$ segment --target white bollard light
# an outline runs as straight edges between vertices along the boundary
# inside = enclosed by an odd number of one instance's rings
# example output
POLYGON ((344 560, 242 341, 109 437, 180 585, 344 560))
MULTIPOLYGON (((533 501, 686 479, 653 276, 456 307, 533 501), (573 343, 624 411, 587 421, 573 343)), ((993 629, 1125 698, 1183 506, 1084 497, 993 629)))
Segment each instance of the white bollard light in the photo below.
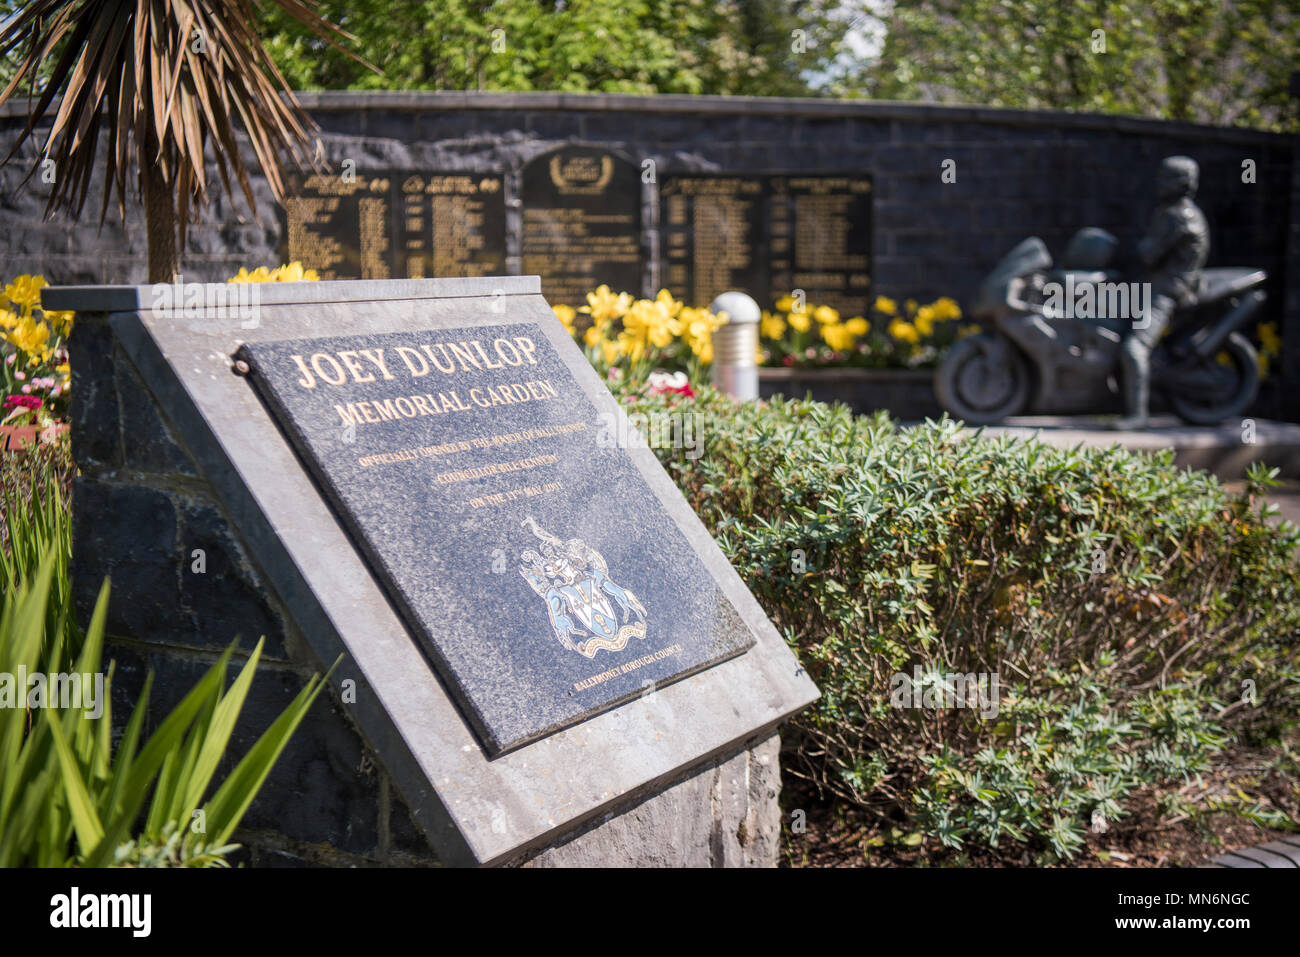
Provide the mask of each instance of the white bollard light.
POLYGON ((712 313, 727 313, 728 321, 716 330, 713 336, 713 357, 712 380, 715 387, 732 397, 743 400, 757 399, 759 395, 756 357, 761 310, 753 298, 742 292, 730 291, 717 296, 710 306, 712 313))

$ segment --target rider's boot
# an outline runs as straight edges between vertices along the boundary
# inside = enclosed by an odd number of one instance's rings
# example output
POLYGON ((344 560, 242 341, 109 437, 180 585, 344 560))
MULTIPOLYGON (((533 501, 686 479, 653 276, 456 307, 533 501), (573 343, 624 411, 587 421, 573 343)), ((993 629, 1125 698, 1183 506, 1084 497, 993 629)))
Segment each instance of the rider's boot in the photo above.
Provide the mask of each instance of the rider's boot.
POLYGON ((1149 425, 1149 352, 1137 336, 1132 336, 1122 345, 1121 360, 1121 372, 1125 409, 1125 415, 1114 423, 1113 428, 1117 430, 1145 430, 1149 425))

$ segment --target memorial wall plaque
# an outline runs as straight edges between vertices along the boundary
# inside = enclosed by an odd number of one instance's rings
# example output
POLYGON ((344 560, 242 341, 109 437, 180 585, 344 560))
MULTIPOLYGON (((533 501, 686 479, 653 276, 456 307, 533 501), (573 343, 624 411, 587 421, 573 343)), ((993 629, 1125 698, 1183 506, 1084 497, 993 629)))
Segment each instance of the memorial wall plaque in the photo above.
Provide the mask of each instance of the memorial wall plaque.
POLYGON ((753 636, 624 449, 601 437, 615 434, 540 328, 532 322, 386 334, 250 343, 240 348, 258 392, 335 507, 339 516, 492 754, 507 751, 739 654, 753 644, 753 636))
POLYGON ((772 303, 796 289, 804 289, 810 302, 835 308, 844 316, 867 314, 870 279, 871 210, 871 182, 868 176, 809 176, 769 177, 769 261, 771 270, 769 299, 772 303))
POLYGON ((535 158, 525 165, 522 174, 523 235, 521 244, 523 273, 541 276, 542 292, 552 304, 582 304, 587 293, 604 283, 616 291, 639 292, 642 286, 641 217, 641 179, 636 165, 604 149, 568 145, 535 158))
POLYGON ((291 178, 283 216, 289 261, 299 261, 325 279, 420 278, 433 276, 457 278, 499 275, 505 272, 505 205, 502 175, 498 174, 388 170, 291 178))
POLYGON ((663 277, 666 287, 687 303, 707 305, 722 291, 733 290, 745 291, 761 299, 769 286, 763 238, 766 196, 763 183, 757 178, 723 175, 702 177, 675 177, 666 179, 661 189, 661 220, 663 277))
POLYGON ((661 184, 660 253, 667 289, 691 304, 706 305, 723 290, 745 291, 766 306, 801 288, 810 302, 832 306, 846 316, 866 314, 870 302, 871 180, 867 175, 764 175, 699 174, 664 177, 661 184))

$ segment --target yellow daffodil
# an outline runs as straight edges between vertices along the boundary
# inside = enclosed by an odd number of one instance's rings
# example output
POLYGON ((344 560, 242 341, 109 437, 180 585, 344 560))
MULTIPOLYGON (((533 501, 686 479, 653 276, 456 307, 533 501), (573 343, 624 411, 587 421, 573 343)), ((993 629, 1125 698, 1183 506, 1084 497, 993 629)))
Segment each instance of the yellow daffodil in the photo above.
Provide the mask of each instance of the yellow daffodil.
POLYGON ((633 301, 631 295, 625 292, 615 295, 607 285, 602 284, 593 292, 587 294, 587 306, 580 307, 578 311, 590 315, 593 320, 607 322, 621 317, 631 308, 633 301))
POLYGON ((800 332, 806 332, 810 326, 810 318, 807 312, 791 312, 788 317, 789 326, 800 332))
POLYGON ((1260 324, 1258 328, 1259 341, 1264 352, 1276 355, 1281 354, 1282 344, 1278 331, 1278 325, 1275 321, 1260 324))
POLYGON ((46 324, 29 316, 24 316, 7 334, 7 340, 28 356, 28 365, 34 365, 47 360, 51 352, 47 344, 51 330, 46 324))
POLYGON ((956 301, 949 297, 941 297, 932 304, 935 318, 940 321, 952 320, 961 318, 962 313, 960 307, 956 301))
POLYGON ((760 321, 760 333, 763 338, 774 340, 780 340, 785 334, 787 327, 785 320, 780 316, 764 311, 760 321))
POLYGON ((713 350, 712 339, 714 331, 726 322, 725 316, 712 313, 708 309, 684 307, 681 311, 679 318, 682 338, 695 356, 705 363, 711 363, 713 359, 713 350))
POLYGON ((870 323, 864 318, 859 316, 851 318, 845 322, 845 328, 856 337, 860 337, 866 335, 870 329, 870 323))
POLYGON ((552 307, 555 315, 570 336, 576 336, 576 329, 574 325, 574 320, 576 316, 576 311, 573 307, 566 305, 560 304, 552 307))
POLYGON ((882 296, 878 296, 874 305, 874 309, 882 314, 893 315, 897 314, 897 305, 895 301, 889 298, 882 296))
POLYGON ((0 310, 0 330, 7 332, 15 327, 19 322, 21 317, 16 313, 10 310, 0 310))
POLYGON ((788 313, 795 307, 795 301, 794 297, 787 295, 778 300, 775 305, 775 308, 782 313, 788 313))
POLYGON ((39 304, 41 291, 47 284, 43 276, 19 275, 11 284, 4 287, 4 297, 17 306, 23 307, 27 310, 39 304))
POLYGON ((622 354, 622 344, 617 341, 603 340, 600 344, 604 361, 607 365, 613 365, 618 361, 622 354))
POLYGON ((74 311, 57 311, 43 310, 43 317, 59 335, 66 337, 70 333, 75 315, 74 311))
POLYGON ((855 336, 847 329, 846 325, 838 323, 829 323, 821 327, 821 334, 823 339, 830 348, 838 352, 852 350, 855 336))
POLYGON ((684 307, 683 303, 674 299, 670 292, 666 289, 661 289, 658 294, 655 301, 658 306, 671 318, 677 317, 684 307))
POLYGON ((649 344, 659 348, 666 348, 680 332, 680 323, 669 315, 659 302, 644 299, 636 301, 623 317, 624 331, 643 344, 649 344))
POLYGON ((259 266, 250 273, 245 267, 241 267, 238 273, 228 281, 234 283, 265 282, 273 281, 271 272, 266 266, 259 266))
POLYGON ((623 354, 633 362, 639 362, 648 353, 646 340, 638 334, 626 330, 619 334, 617 342, 623 354))
POLYGON ((840 318, 839 313, 831 307, 825 306, 819 306, 812 311, 813 317, 820 325, 824 325, 838 323, 840 318))
POLYGON ((929 306, 922 306, 917 311, 915 319, 915 327, 920 336, 928 338, 933 335, 935 315, 935 310, 929 306))
POLYGON ((899 341, 915 344, 919 341, 919 336, 915 327, 911 324, 899 318, 894 318, 890 323, 888 329, 889 335, 893 338, 899 341))

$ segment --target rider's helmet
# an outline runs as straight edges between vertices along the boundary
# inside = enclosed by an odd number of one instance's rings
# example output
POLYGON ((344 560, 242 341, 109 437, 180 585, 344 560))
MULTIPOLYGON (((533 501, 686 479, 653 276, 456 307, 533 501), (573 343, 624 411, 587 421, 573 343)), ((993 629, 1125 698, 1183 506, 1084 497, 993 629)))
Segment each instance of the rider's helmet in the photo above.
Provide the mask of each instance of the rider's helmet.
POLYGON ((1118 239, 1106 230, 1095 227, 1085 227, 1077 232, 1070 241, 1061 260, 1061 268, 1067 270, 1102 271, 1108 268, 1119 245, 1118 239))
POLYGON ((1184 156, 1170 156, 1162 160, 1157 177, 1157 189, 1160 199, 1165 201, 1194 196, 1198 186, 1199 174, 1198 164, 1191 158, 1184 156))

